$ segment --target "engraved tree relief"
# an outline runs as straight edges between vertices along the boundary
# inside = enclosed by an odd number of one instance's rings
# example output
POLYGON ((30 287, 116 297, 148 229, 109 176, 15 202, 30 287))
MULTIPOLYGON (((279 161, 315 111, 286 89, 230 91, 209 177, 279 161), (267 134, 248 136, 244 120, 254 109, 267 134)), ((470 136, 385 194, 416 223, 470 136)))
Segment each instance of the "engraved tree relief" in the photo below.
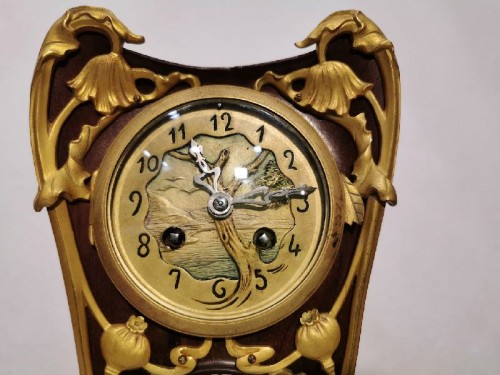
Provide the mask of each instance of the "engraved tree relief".
POLYGON ((62 198, 71 201, 78 199, 88 200, 90 196, 90 188, 89 184, 90 172, 86 170, 83 161, 97 137, 122 113, 147 102, 161 98, 173 87, 182 81, 191 86, 199 86, 199 81, 196 77, 175 72, 165 76, 156 74, 150 70, 130 67, 122 54, 123 43, 142 43, 144 38, 133 33, 109 11, 101 8, 79 7, 70 10, 52 26, 45 39, 39 54, 32 85, 32 96, 30 114, 32 145, 39 184, 39 190, 34 204, 37 211, 54 205, 62 198), (52 121, 48 118, 52 87, 51 81, 57 63, 67 58, 68 54, 79 49, 78 34, 82 32, 95 32, 106 36, 111 46, 111 52, 91 58, 79 73, 67 82, 68 86, 74 94, 52 121), (70 142, 68 149, 68 158, 64 161, 57 161, 57 147, 62 129, 69 118, 80 105, 88 101, 92 103, 100 118, 95 124, 84 124, 78 137, 70 142), (136 84, 139 79, 150 81, 155 88, 150 92, 144 93, 140 92, 136 84))
MULTIPOLYGON (((145 222, 146 229, 157 239, 162 260, 169 264, 183 269, 197 280, 213 280, 220 279, 237 281, 233 291, 216 303, 212 301, 200 301, 224 307, 237 302, 243 303, 254 289, 256 285, 255 270, 264 266, 277 270, 284 266, 284 260, 279 254, 296 222, 288 199, 274 201, 264 207, 236 207, 227 218, 214 219, 207 210, 208 193, 193 182, 194 176, 199 175, 199 170, 188 150, 189 145, 165 154, 163 158, 163 169, 146 187, 149 209, 145 222), (184 245, 178 249, 173 249, 162 242, 162 234, 168 227, 179 227, 185 231, 186 237, 184 245), (259 250, 252 241, 257 229, 270 227, 276 236, 275 243, 268 248, 259 250)), ((238 134, 221 138, 206 136, 199 136, 194 139, 203 146, 204 156, 210 169, 220 168, 220 177, 217 182, 218 188, 232 197, 244 196, 257 188, 267 187, 271 192, 281 191, 294 188, 293 182, 278 168, 275 156, 270 150, 263 149, 256 153, 254 146, 243 136, 238 134), (234 172, 242 167, 246 172, 245 176, 239 178, 234 172)), ((215 179, 213 175, 208 181, 211 185, 215 179)))

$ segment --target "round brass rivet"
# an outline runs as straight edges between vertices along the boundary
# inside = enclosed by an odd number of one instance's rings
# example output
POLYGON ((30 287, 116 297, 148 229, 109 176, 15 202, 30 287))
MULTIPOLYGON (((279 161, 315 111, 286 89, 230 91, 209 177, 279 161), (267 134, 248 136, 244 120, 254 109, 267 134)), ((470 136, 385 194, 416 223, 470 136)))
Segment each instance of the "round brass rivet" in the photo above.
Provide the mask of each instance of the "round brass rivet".
POLYGON ((254 364, 256 362, 256 358, 255 355, 251 354, 248 357, 248 361, 250 364, 254 364))
POLYGON ((178 362, 182 365, 183 365, 187 363, 187 357, 185 355, 181 355, 180 357, 179 355, 178 362))

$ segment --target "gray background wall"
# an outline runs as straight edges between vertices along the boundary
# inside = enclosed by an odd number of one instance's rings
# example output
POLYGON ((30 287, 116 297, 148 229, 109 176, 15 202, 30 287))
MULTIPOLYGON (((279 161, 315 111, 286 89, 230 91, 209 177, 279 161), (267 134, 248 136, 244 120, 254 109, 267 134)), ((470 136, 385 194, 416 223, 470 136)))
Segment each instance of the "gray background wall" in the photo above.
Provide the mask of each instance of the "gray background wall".
MULTIPOLYGON (((102 1, 93 4, 110 8, 132 31, 146 36, 146 44, 132 48, 146 54, 184 64, 213 66, 255 63, 287 57, 300 53, 292 44, 304 37, 330 12, 347 8, 361 9, 378 24, 395 45, 402 76, 402 112, 401 135, 395 182, 399 197, 399 206, 387 209, 367 301, 358 364, 358 374, 379 375, 465 375, 500 374, 499 266, 500 260, 499 140, 498 120, 500 76, 499 19, 500 5, 499 1, 406 0, 254 1, 102 1)), ((1 212, 0 283, 0 374, 77 374, 77 362, 61 272, 46 212, 35 214, 32 207, 36 183, 29 142, 28 108, 30 83, 37 54, 46 31, 67 8, 81 4, 75 1, 2 1, 0 5, 0 70, 2 119, 0 126, 0 146, 2 181, 0 185, 1 212)))

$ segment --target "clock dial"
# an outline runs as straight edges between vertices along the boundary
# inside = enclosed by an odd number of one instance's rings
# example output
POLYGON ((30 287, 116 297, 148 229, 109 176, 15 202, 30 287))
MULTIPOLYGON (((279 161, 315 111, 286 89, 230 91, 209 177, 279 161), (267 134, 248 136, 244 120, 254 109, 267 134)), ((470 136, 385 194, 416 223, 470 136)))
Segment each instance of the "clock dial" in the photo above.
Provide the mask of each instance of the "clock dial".
POLYGON ((245 334, 265 327, 285 317, 301 305, 318 287, 333 263, 341 230, 342 204, 340 181, 336 168, 326 148, 307 122, 291 109, 258 92, 222 86, 187 90, 158 103, 134 120, 112 146, 97 178, 93 208, 99 218, 93 224, 96 246, 113 282, 129 301, 151 318, 171 328, 194 335, 221 337, 245 334))

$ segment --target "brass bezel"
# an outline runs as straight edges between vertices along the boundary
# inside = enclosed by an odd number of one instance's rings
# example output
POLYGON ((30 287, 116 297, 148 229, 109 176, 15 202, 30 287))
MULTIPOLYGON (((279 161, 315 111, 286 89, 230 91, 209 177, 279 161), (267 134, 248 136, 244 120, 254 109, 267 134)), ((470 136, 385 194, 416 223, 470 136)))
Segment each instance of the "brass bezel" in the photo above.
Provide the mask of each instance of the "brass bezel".
POLYGON ((344 216, 344 204, 342 180, 329 149, 309 122, 292 108, 269 95, 245 88, 222 85, 215 85, 188 89, 171 95, 151 105, 138 114, 117 137, 108 150, 96 178, 91 198, 91 222, 95 243, 100 257, 109 276, 117 288, 128 301, 149 318, 167 327, 186 334, 203 337, 232 337, 250 333, 263 329, 281 320, 299 308, 321 284, 334 262, 341 239, 344 216), (137 133, 159 115, 187 102, 210 98, 222 98, 243 100, 259 105, 275 113, 290 123, 301 136, 308 141, 309 145, 315 152, 325 176, 330 207, 327 217, 326 233, 320 245, 322 249, 317 261, 311 271, 311 275, 303 285, 283 299, 277 305, 269 306, 262 311, 249 317, 227 321, 212 321, 206 319, 187 317, 179 314, 151 299, 149 293, 136 284, 122 267, 115 253, 112 236, 108 230, 107 207, 109 188, 112 182, 115 167, 123 152, 137 133))

